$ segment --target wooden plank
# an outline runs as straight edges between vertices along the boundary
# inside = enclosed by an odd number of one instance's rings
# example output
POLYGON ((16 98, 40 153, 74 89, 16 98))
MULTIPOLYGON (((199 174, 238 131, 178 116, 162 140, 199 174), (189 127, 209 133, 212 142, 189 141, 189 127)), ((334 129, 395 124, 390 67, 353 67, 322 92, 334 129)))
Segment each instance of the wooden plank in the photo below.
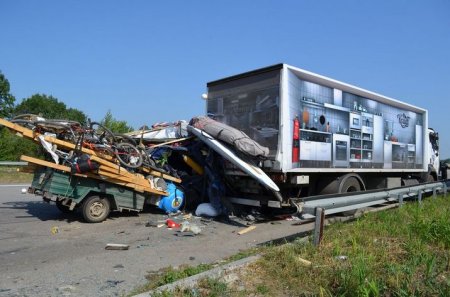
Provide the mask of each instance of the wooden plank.
MULTIPOLYGON (((144 193, 145 191, 144 187, 141 187, 132 183, 130 183, 122 181, 109 177, 104 177, 106 176, 99 177, 99 176, 94 174, 88 173, 86 177, 92 178, 107 182, 115 184, 120 186, 127 187, 139 192, 144 193)), ((79 175, 77 174, 76 174, 77 176, 79 175)))
POLYGON ((21 134, 26 137, 33 139, 36 141, 35 137, 40 134, 36 133, 30 129, 24 127, 1 118, 0 119, 0 125, 2 125, 21 134))
POLYGON ((162 143, 150 146, 150 148, 160 147, 161 146, 170 144, 180 142, 191 139, 194 137, 192 136, 188 137, 182 138, 177 139, 162 143))
MULTIPOLYGON (((114 156, 103 154, 100 152, 85 148, 81 148, 82 152, 90 155, 91 160, 98 162, 100 164, 123 171, 128 172, 124 175, 131 176, 128 171, 124 168, 110 161, 114 160, 114 156)), ((13 123, 4 119, 0 118, 0 124, 19 133, 28 138, 30 138, 39 143, 39 139, 37 138, 40 134, 19 125, 13 123)), ((63 147, 67 149, 75 150, 76 145, 72 143, 60 140, 50 136, 45 136, 44 139, 49 142, 63 147)), ((181 180, 177 178, 171 176, 157 171, 145 168, 141 168, 143 172, 172 181, 176 183, 181 183, 181 180)), ((165 144, 182 141, 188 139, 188 138, 179 139, 172 141, 164 143, 165 144)), ((60 169, 58 169, 64 171, 66 170, 60 169)), ((155 147, 160 145, 156 145, 155 147)))
POLYGON ((140 170, 151 175, 152 175, 156 177, 160 177, 164 179, 172 181, 176 183, 181 183, 182 181, 181 179, 165 174, 161 172, 143 167, 139 169, 140 170))
POLYGON ((71 172, 71 171, 70 167, 62 165, 57 164, 43 160, 31 157, 24 155, 23 154, 20 158, 20 160, 35 164, 42 166, 51 168, 59 170, 66 172, 71 172))
POLYGON ((99 170, 97 171, 98 175, 109 177, 126 182, 131 183, 145 187, 149 189, 149 190, 153 190, 150 186, 150 184, 148 180, 144 179, 137 179, 135 176, 135 178, 123 176, 105 171, 101 170, 99 170))
MULTIPOLYGON (((113 156, 105 155, 100 153, 86 148, 82 148, 81 151, 90 155, 91 160, 95 161, 103 165, 123 171, 129 172, 125 168, 118 165, 109 161, 113 159, 113 156)), ((144 172, 157 177, 161 177, 168 180, 172 181, 176 183, 181 183, 181 179, 176 178, 172 176, 159 172, 155 170, 148 169, 144 167, 138 169, 140 169, 144 172)), ((44 139, 52 143, 63 146, 67 148, 75 149, 75 145, 71 143, 59 140, 52 137, 46 136, 44 139)))
MULTIPOLYGON (((166 192, 159 191, 150 187, 150 184, 147 180, 148 184, 147 185, 140 183, 136 184, 135 181, 137 181, 126 177, 120 176, 113 174, 102 172, 106 178, 101 178, 103 177, 92 173, 82 174, 74 174, 77 176, 94 178, 99 180, 106 181, 117 184, 119 184, 115 181, 120 181, 120 185, 140 191, 145 190, 143 191, 147 192, 159 195, 167 195, 166 192)), ((24 161, 42 166, 51 168, 59 170, 66 172, 71 172, 71 168, 67 166, 61 165, 31 157, 23 155, 19 158, 24 161)))
POLYGON ((257 228, 254 225, 243 229, 237 233, 238 235, 242 235, 251 231, 257 228))
POLYGON ((121 169, 116 169, 108 166, 102 165, 100 165, 99 169, 112 173, 119 175, 121 175, 127 177, 134 177, 133 174, 125 170, 121 169))

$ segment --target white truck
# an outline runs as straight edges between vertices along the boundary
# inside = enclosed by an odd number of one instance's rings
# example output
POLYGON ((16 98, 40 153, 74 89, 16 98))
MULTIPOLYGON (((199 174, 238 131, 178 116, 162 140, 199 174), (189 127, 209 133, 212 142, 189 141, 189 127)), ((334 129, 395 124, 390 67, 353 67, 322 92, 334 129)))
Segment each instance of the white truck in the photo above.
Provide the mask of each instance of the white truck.
POLYGON ((260 206, 280 207, 290 199, 325 194, 340 193, 398 187, 440 180, 439 145, 439 135, 428 126, 428 110, 342 82, 285 64, 279 64, 207 83, 206 109, 209 116, 232 127, 242 130, 252 138, 270 149, 269 157, 259 164, 279 187, 284 201, 278 201, 251 178, 244 178, 239 172, 229 170, 227 175, 242 195, 228 198, 237 203, 260 206))

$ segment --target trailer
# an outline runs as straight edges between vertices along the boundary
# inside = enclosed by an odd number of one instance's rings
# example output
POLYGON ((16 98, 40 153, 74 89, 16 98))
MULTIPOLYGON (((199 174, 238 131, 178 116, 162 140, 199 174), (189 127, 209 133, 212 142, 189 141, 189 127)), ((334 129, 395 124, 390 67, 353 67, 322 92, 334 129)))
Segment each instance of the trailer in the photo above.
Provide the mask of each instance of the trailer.
POLYGON ((439 134, 428 126, 428 113, 425 109, 286 64, 278 64, 272 66, 232 76, 207 83, 206 106, 207 115, 214 119, 243 131, 253 139, 270 149, 268 158, 260 162, 260 166, 279 186, 283 199, 278 201, 268 196, 258 183, 231 170, 226 173, 240 193, 240 197, 229 197, 233 202, 257 206, 281 207, 294 198, 308 197, 317 195, 392 188, 434 181, 441 178, 439 159, 439 134))
MULTIPOLYGON (((122 184, 106 179, 95 178, 92 176, 75 175, 69 172, 45 166, 40 166, 33 169, 33 179, 31 185, 28 189, 28 193, 42 197, 45 202, 54 202, 59 210, 64 213, 70 213, 77 209, 80 209, 81 214, 85 221, 89 223, 98 223, 104 221, 113 211, 124 212, 122 211, 141 212, 147 204, 156 206, 163 211, 168 213, 178 211, 184 203, 184 193, 173 184, 169 182, 165 193, 151 193, 147 191, 138 191, 122 184)), ((29 162, 33 160, 27 159, 29 162)))
MULTIPOLYGON (((42 134, 35 129, 30 129, 4 119, 0 119, 0 125, 4 126, 20 136, 25 137, 41 144, 48 153, 45 160, 23 155, 20 160, 28 163, 27 167, 22 167, 20 171, 33 173, 33 180, 28 192, 42 197, 45 202, 54 201, 58 209, 65 213, 68 213, 81 208, 81 214, 88 223, 99 223, 106 219, 112 211, 121 211, 125 210, 139 212, 147 204, 156 206, 166 213, 177 212, 184 203, 184 192, 179 186, 182 180, 156 168, 141 167, 139 172, 124 167, 110 154, 104 151, 93 150, 85 147, 79 147, 74 143, 57 138, 56 135, 46 133, 42 134), (63 162, 50 157, 59 152, 61 156, 65 156, 62 150, 70 151, 73 156, 63 162), (95 168, 90 167, 95 163, 95 168)), ((57 122, 53 121, 52 126, 57 122)))

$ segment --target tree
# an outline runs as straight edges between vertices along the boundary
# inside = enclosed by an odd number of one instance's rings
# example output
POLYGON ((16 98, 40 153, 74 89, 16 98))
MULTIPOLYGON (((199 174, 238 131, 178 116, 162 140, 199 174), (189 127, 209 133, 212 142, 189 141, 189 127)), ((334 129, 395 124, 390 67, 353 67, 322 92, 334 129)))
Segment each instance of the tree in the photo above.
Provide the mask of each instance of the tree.
POLYGON ((10 132, 8 129, 4 128, 0 130, 0 160, 5 161, 19 161, 20 155, 26 155, 36 157, 40 155, 41 153, 40 147, 35 143, 32 140, 19 137, 16 136, 14 132, 10 132))
POLYGON ((14 106, 15 98, 14 96, 10 94, 10 86, 9 82, 4 75, 0 72, 0 117, 10 117, 14 106))
POLYGON ((100 123, 104 126, 110 130, 115 133, 126 133, 131 131, 134 129, 125 121, 119 121, 114 118, 110 110, 109 109, 105 116, 101 121, 100 123))
MULTIPOLYGON (((63 102, 59 102, 56 98, 42 94, 35 94, 30 97, 25 99, 13 109, 13 114, 15 115, 27 113, 35 114, 39 114, 48 119, 60 119, 73 120, 85 124, 87 117, 82 111, 72 108, 68 108, 63 102)), ((19 160, 21 155, 38 156, 42 153, 39 145, 28 139, 20 138, 16 136, 7 129, 0 129, 0 160, 19 160)), ((11 111, 9 116, 12 114, 11 111)))
POLYGON ((47 119, 60 119, 73 120, 85 124, 87 119, 86 115, 82 111, 72 108, 67 108, 66 104, 58 101, 58 99, 52 96, 48 96, 44 94, 35 94, 30 97, 25 99, 19 104, 15 107, 14 111, 15 115, 28 113, 35 114, 39 114, 43 117, 47 119))

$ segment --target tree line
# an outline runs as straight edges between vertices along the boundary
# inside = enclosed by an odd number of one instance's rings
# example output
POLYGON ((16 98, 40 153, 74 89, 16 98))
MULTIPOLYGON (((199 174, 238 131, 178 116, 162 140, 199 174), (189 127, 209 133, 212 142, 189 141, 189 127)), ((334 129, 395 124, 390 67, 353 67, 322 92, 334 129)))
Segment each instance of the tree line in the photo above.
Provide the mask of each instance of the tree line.
MULTIPOLYGON (((35 94, 30 97, 23 99, 20 103, 16 104, 16 99, 10 90, 10 82, 0 70, 0 118, 12 119, 15 116, 22 114, 34 114, 39 115, 47 119, 61 119, 77 121, 84 125, 88 123, 88 117, 84 112, 75 108, 68 107, 65 103, 50 95, 42 94, 35 94)), ((17 161, 24 154, 37 157, 41 154, 40 147, 31 140, 18 137, 11 132, 7 128, 0 126, 0 161, 17 161)), ((108 110, 104 117, 100 122, 115 133, 124 133, 134 130, 126 121, 120 121, 114 118, 111 112, 108 110)))

